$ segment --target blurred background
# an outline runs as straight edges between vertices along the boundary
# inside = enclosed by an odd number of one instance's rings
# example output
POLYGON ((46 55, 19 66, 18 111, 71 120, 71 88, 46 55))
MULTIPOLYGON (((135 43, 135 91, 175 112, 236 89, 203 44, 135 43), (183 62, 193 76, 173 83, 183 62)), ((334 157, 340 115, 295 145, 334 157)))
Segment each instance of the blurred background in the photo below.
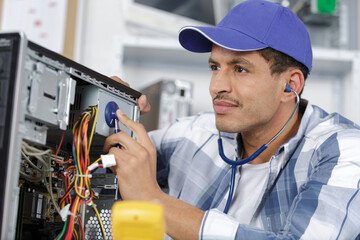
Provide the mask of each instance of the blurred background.
MULTIPOLYGON (((214 25, 235 5, 242 0, 0 0, 1 13, 0 30, 5 31, 21 30, 25 32, 28 39, 66 56, 107 76, 117 75, 137 90, 157 96, 150 99, 155 111, 168 119, 158 119, 159 127, 161 123, 178 116, 194 114, 200 111, 212 111, 211 99, 208 90, 211 74, 207 63, 209 54, 196 54, 183 50, 177 40, 177 33, 183 25, 214 25)), ((274 1, 292 9, 305 23, 309 31, 313 47, 314 58, 313 69, 306 83, 303 97, 320 106, 329 112, 339 112, 359 124, 360 120, 360 44, 359 22, 360 3, 356 0, 280 0, 274 1)))

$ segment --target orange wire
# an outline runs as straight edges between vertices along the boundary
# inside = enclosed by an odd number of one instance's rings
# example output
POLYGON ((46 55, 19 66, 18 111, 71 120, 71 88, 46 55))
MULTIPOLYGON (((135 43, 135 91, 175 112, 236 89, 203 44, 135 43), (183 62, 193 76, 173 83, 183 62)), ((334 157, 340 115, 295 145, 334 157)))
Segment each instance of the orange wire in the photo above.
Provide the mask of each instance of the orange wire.
MULTIPOLYGON (((87 167, 89 166, 90 162, 89 155, 87 149, 88 151, 88 136, 87 138, 88 125, 90 120, 90 116, 87 116, 84 121, 83 124, 81 134, 83 138, 83 143, 85 158, 83 163, 82 164, 84 170, 84 174, 88 173, 87 172, 87 167)), ((87 178, 85 179, 86 183, 84 184, 89 185, 90 183, 89 178, 87 178)))
POLYGON ((64 162, 58 161, 57 158, 59 152, 63 142, 65 134, 65 131, 63 131, 61 139, 55 155, 55 162, 59 164, 65 164, 70 162, 74 160, 70 158, 70 159, 64 162))
POLYGON ((59 206, 61 206, 62 202, 66 199, 68 195, 70 195, 70 199, 71 199, 71 195, 70 194, 74 187, 72 187, 68 190, 70 191, 67 191, 67 192, 62 198, 59 203, 59 206))
MULTIPOLYGON (((85 153, 85 165, 86 169, 88 167, 90 163, 88 151, 88 139, 87 130, 85 133, 84 139, 85 137, 85 142, 86 142, 84 151, 85 153)), ((86 123, 86 130, 88 129, 89 119, 88 119, 86 123)))
MULTIPOLYGON (((76 169, 77 168, 73 165, 72 165, 68 167, 66 171, 68 172, 67 176, 66 176, 68 180, 69 183, 71 183, 70 174, 74 172, 76 169)), ((67 197, 68 195, 68 199, 71 204, 72 201, 71 194, 70 194, 73 189, 74 189, 74 185, 68 192, 66 195, 67 197)), ((60 202, 61 202, 67 198, 64 195, 63 197, 60 202)))

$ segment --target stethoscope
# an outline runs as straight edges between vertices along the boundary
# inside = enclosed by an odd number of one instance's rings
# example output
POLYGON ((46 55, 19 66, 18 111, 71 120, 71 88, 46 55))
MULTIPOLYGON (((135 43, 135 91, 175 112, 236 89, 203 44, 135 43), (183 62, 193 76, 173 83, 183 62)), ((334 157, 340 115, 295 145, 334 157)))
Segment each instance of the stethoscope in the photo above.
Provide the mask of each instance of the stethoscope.
POLYGON ((227 201, 224 211, 224 213, 228 213, 229 208, 231 203, 234 191, 235 185, 235 180, 236 170, 237 166, 245 164, 252 161, 262 153, 268 146, 271 143, 283 132, 290 122, 294 116, 299 106, 300 102, 300 98, 297 92, 295 91, 287 84, 285 90, 285 92, 294 92, 297 98, 297 102, 296 106, 289 119, 288 120, 277 134, 265 144, 263 145, 256 151, 250 156, 248 158, 240 160, 240 161, 230 159, 225 156, 223 150, 222 138, 219 130, 218 135, 218 148, 220 157, 228 164, 231 165, 232 170, 231 173, 231 178, 228 198, 227 201))

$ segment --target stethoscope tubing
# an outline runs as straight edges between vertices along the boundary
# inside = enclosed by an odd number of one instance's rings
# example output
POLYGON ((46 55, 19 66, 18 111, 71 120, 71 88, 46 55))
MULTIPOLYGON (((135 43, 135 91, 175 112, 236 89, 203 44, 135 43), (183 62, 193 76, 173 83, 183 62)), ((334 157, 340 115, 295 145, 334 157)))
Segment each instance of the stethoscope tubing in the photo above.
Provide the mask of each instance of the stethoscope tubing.
POLYGON ((287 85, 286 91, 290 91, 296 94, 297 100, 296 106, 294 110, 288 120, 276 135, 265 144, 263 145, 250 156, 246 159, 238 160, 238 157, 236 157, 236 160, 232 160, 226 157, 223 150, 223 145, 221 135, 219 130, 218 133, 218 146, 219 154, 223 161, 230 165, 232 169, 231 172, 231 177, 227 202, 224 211, 225 214, 227 214, 232 200, 235 186, 235 178, 237 166, 240 166, 250 162, 257 158, 261 153, 267 149, 268 145, 274 141, 285 129, 293 118, 299 106, 300 102, 300 98, 297 92, 293 90, 290 86, 287 85))

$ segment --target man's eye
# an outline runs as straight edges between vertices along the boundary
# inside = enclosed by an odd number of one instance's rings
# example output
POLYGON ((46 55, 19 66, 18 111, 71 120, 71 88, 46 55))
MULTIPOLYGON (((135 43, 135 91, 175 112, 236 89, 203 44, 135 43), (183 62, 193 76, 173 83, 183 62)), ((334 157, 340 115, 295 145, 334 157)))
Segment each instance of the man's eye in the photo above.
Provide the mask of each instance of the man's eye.
POLYGON ((216 65, 211 65, 209 66, 212 72, 213 71, 219 70, 219 67, 216 65))
POLYGON ((236 71, 240 73, 245 72, 247 71, 243 68, 239 66, 237 66, 236 69, 236 71))

